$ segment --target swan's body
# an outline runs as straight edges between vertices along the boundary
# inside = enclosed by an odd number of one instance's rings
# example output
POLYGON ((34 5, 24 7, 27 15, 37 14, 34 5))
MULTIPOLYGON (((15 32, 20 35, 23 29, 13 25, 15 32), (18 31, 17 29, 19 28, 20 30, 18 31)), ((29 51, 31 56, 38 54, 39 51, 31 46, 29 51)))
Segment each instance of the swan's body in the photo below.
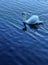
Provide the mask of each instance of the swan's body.
POLYGON ((35 15, 32 15, 29 19, 25 21, 25 23, 30 24, 38 24, 44 22, 39 20, 39 16, 35 15))
POLYGON ((36 25, 43 24, 41 23, 44 22, 39 20, 39 16, 37 15, 32 15, 27 21, 26 18, 26 13, 22 13, 22 14, 24 17, 24 23, 23 21, 25 28, 24 26, 24 30, 26 30, 26 24, 31 25, 29 24, 34 25, 35 25, 38 24, 36 25))

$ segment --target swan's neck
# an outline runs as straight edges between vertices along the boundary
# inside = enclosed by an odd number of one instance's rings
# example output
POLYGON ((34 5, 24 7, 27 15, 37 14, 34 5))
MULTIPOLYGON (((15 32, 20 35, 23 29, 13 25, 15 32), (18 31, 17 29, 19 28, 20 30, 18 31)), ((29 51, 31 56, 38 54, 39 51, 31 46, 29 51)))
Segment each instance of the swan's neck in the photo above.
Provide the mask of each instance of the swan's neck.
POLYGON ((26 15, 23 15, 24 19, 23 17, 23 22, 27 23, 26 22, 26 15))

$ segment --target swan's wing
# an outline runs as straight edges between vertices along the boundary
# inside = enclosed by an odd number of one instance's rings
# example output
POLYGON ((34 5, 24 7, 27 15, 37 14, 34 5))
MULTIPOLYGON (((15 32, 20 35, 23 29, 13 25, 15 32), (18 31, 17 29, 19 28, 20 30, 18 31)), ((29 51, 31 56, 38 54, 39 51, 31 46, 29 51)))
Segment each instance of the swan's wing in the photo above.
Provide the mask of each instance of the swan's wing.
POLYGON ((32 24, 42 24, 44 22, 42 21, 37 21, 35 22, 30 23, 32 24))

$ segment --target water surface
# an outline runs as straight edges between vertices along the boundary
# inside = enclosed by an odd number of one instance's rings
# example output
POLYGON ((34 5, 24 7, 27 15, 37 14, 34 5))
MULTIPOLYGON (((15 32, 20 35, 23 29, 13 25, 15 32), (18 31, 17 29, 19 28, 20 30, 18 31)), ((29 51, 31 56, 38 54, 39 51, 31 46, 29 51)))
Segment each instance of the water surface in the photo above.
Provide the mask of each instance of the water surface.
POLYGON ((46 0, 0 0, 0 65, 48 65, 48 1, 46 0), (25 12, 23 11, 27 12, 27 19, 32 15, 39 15, 41 21, 42 19, 45 23, 44 22, 42 26, 41 24, 38 28, 39 29, 30 29, 30 27, 28 26, 27 25, 28 29, 27 27, 27 31, 24 32, 22 29, 23 27, 23 18, 21 14, 23 13, 21 12, 25 12))

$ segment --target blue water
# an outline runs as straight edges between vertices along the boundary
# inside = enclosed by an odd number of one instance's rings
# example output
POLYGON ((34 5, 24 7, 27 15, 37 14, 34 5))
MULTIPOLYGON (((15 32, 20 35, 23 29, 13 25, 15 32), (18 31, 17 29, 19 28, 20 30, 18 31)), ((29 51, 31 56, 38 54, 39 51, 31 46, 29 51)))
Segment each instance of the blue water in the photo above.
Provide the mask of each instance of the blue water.
POLYGON ((46 0, 0 0, 0 65, 48 65, 48 1, 46 0), (39 29, 34 29, 32 28, 31 30, 29 26, 27 26, 27 31, 24 31, 22 30, 23 26, 23 18, 21 14, 23 13, 21 12, 26 12, 27 14, 27 19, 32 15, 39 15, 41 21, 42 19, 45 23, 44 22, 42 26, 41 24, 38 28, 39 29))

